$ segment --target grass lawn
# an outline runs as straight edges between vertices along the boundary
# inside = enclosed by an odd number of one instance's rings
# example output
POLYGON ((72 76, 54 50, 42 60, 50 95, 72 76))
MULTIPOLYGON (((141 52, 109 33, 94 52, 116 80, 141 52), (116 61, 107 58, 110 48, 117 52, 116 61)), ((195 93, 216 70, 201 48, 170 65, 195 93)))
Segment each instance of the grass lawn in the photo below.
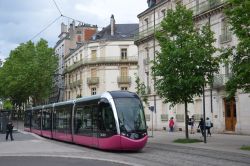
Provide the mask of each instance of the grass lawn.
POLYGON ((177 139, 172 142, 177 143, 183 143, 181 144, 191 143, 204 142, 202 140, 196 139, 188 139, 184 138, 186 139, 177 139))
POLYGON ((246 150, 250 151, 250 146, 243 145, 243 147, 242 145, 240 149, 242 150, 246 150))

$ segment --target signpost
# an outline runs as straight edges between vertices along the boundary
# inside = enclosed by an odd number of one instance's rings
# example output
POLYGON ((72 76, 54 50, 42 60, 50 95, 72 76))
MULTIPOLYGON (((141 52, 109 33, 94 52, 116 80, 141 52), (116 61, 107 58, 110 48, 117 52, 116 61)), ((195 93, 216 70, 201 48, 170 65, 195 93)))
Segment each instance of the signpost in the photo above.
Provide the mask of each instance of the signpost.
POLYGON ((153 136, 153 114, 155 111, 155 107, 154 106, 150 106, 148 107, 151 112, 152 118, 152 125, 151 129, 152 133, 152 138, 153 136))

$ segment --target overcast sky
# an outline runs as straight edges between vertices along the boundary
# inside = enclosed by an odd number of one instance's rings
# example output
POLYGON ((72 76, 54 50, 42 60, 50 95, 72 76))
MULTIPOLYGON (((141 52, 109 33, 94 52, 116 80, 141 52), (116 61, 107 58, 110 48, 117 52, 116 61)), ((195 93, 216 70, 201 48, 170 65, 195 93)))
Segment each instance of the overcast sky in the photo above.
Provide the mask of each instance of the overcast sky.
POLYGON ((0 0, 0 59, 4 59, 9 56, 9 52, 17 47, 20 43, 24 43, 31 39, 34 43, 41 38, 43 38, 48 41, 50 46, 53 47, 58 39, 58 36, 60 32, 60 27, 61 21, 68 25, 72 20, 60 16, 60 14, 54 2, 55 1, 59 9, 63 15, 79 20, 85 23, 96 25, 99 27, 106 27, 109 23, 111 14, 113 14, 117 23, 138 23, 139 21, 137 17, 138 14, 147 9, 147 0, 53 0, 0 0), (51 24, 51 23, 59 17, 61 17, 46 30, 38 35, 41 31, 51 24))

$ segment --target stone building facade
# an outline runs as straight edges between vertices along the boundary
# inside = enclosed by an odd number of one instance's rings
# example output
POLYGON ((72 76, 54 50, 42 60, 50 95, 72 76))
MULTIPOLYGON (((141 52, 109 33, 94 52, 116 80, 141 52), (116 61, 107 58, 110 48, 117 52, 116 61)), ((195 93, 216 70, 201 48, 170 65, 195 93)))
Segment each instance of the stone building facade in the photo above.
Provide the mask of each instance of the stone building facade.
POLYGON ((64 75, 65 81, 65 87, 64 100, 70 100, 79 97, 88 96, 101 93, 101 92, 115 90, 124 90, 135 91, 135 76, 137 73, 138 52, 137 48, 134 44, 134 38, 135 30, 138 30, 138 24, 116 24, 113 14, 110 20, 110 24, 99 32, 93 35, 89 41, 83 43, 69 54, 64 57, 65 65, 64 75))
POLYGON ((68 26, 63 23, 61 25, 61 32, 59 36, 58 35, 59 39, 54 47, 55 53, 58 59, 58 67, 55 76, 53 92, 51 95, 50 100, 50 102, 64 101, 64 78, 63 74, 65 67, 64 69, 65 64, 64 60, 66 56, 70 54, 71 52, 77 48, 83 43, 90 40, 93 34, 97 33, 97 26, 93 25, 86 24, 80 23, 77 25, 75 25, 75 21, 71 21, 73 22, 68 26))
MULTIPOLYGON (((135 39, 135 43, 138 47, 138 73, 140 80, 143 80, 148 88, 149 106, 154 106, 156 112, 152 112, 148 109, 146 109, 146 117, 149 128, 157 129, 160 130, 167 127, 168 129, 168 120, 173 116, 176 122, 175 130, 184 130, 184 105, 180 104, 170 108, 170 103, 163 103, 163 100, 157 96, 154 87, 154 80, 152 76, 151 65, 150 61, 153 61, 156 55, 155 52, 161 49, 154 37, 154 33, 159 27, 162 20, 166 15, 168 10, 175 8, 176 3, 181 3, 189 9, 193 10, 193 16, 198 29, 210 21, 211 28, 215 34, 216 41, 214 44, 215 47, 220 48, 235 46, 238 42, 236 36, 231 32, 224 13, 222 12, 227 0, 151 0, 147 0, 148 8, 138 15, 139 23, 139 32, 135 39)), ((218 133, 227 132, 242 134, 250 134, 250 122, 249 124, 250 114, 249 110, 250 104, 250 94, 246 94, 239 90, 235 96, 236 97, 229 100, 226 99, 225 84, 230 76, 230 66, 221 63, 219 74, 215 74, 214 83, 212 87, 207 86, 205 89, 205 103, 206 117, 210 118, 214 124, 213 131, 218 133)), ((194 103, 188 105, 188 112, 189 116, 195 115, 194 116, 197 122, 203 114, 203 98, 198 96, 194 98, 194 103)), ((217 52, 214 56, 218 56, 217 52)))

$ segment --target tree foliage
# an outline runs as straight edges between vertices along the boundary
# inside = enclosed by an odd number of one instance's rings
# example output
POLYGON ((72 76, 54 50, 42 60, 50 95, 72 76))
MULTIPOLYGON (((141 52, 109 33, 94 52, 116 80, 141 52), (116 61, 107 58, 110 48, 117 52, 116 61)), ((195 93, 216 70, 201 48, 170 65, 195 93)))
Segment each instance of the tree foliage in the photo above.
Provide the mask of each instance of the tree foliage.
POLYGON ((0 70, 0 97, 5 98, 9 98, 15 104, 20 106, 24 102, 25 102, 31 97, 34 103, 38 102, 48 97, 52 84, 52 80, 57 64, 57 60, 55 56, 53 56, 53 49, 48 47, 47 41, 41 39, 36 45, 30 41, 19 46, 14 50, 12 50, 4 65, 0 70))
POLYGON ((5 100, 3 103, 3 109, 6 110, 12 110, 13 108, 13 106, 10 100, 5 100))
POLYGON ((232 30, 237 37, 238 37, 239 41, 238 45, 234 48, 232 48, 228 49, 227 56, 231 65, 232 72, 232 76, 228 82, 227 81, 226 88, 227 92, 229 92, 229 96, 234 96, 237 89, 241 89, 246 92, 250 92, 250 20, 250 1, 248 0, 229 0, 229 4, 226 9, 225 12, 227 16, 228 21, 231 25, 232 26, 232 30))
POLYGON ((148 105, 148 93, 146 89, 147 89, 144 83, 140 81, 140 79, 137 75, 136 77, 136 81, 135 79, 136 85, 136 92, 140 97, 145 104, 148 105))
MULTIPOLYGON (((157 93, 163 98, 165 102, 169 102, 173 105, 180 103, 185 104, 185 114, 187 118, 187 103, 193 102, 193 97, 196 95, 201 95, 203 87, 206 83, 210 83, 213 78, 213 72, 218 72, 219 63, 217 59, 211 56, 216 52, 216 48, 212 44, 214 41, 213 33, 210 29, 209 25, 203 26, 200 31, 195 28, 192 11, 188 10, 183 6, 177 4, 176 10, 168 10, 167 15, 161 23, 162 29, 156 32, 156 38, 158 41, 161 49, 157 54, 156 60, 152 68, 154 74, 156 78, 155 84, 157 93)), ((186 126, 186 137, 188 137, 187 130, 187 123, 186 126)))
POLYGON ((157 93, 166 100, 164 102, 170 102, 174 104, 188 102, 193 102, 193 96, 202 94, 202 86, 211 81, 213 77, 213 72, 218 72, 218 60, 211 55, 217 50, 212 44, 214 41, 213 34, 208 25, 204 26, 199 33, 195 28, 192 15, 192 11, 185 9, 185 7, 178 5, 175 10, 169 10, 166 18, 161 22, 162 29, 156 33, 156 37, 159 42, 161 49, 152 68, 157 80, 156 85, 157 93))

